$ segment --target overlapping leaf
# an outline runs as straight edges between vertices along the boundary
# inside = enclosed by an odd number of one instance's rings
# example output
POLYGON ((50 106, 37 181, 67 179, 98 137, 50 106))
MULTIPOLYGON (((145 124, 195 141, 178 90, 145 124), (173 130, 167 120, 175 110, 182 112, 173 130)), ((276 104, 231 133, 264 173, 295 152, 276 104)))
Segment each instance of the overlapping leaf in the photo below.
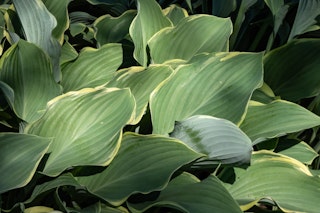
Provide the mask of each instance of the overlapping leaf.
POLYGON ((191 60, 189 64, 181 66, 176 69, 174 74, 157 89, 153 92, 150 102, 150 107, 154 133, 165 134, 170 133, 173 129, 175 121, 180 121, 194 115, 209 115, 229 120, 235 123, 240 122, 245 111, 249 100, 253 91, 261 84, 262 78, 262 54, 258 53, 213 53, 211 54, 201 54, 191 60))
POLYGON ((0 74, 0 80, 11 87, 12 91, 7 87, 5 88, 1 86, 7 97, 7 99, 18 117, 28 122, 32 122, 38 119, 44 112, 47 102, 51 99, 61 94, 61 88, 54 80, 52 76, 52 69, 50 60, 42 50, 36 46, 21 39, 20 41, 7 50, 1 59, 0 64, 1 69, 0 74))
POLYGON ((228 189, 233 198, 237 200, 243 210, 247 210, 257 203, 260 200, 264 198, 273 201, 285 212, 318 212, 319 208, 319 203, 318 199, 320 195, 320 176, 313 176, 305 165, 295 159, 279 154, 267 151, 261 151, 254 154, 252 164, 246 171, 240 169, 236 169, 236 182, 229 186, 228 189))
POLYGON ((108 165, 118 151, 121 139, 122 128, 126 123, 130 121, 135 105, 134 98, 128 89, 121 89, 111 88, 107 89, 101 88, 99 89, 85 89, 78 91, 70 92, 56 98, 49 102, 47 110, 43 117, 39 120, 26 128, 26 132, 46 137, 52 137, 54 140, 49 149, 50 155, 47 161, 44 169, 44 173, 51 176, 55 176, 59 174, 64 170, 72 166, 83 165, 108 165))
POLYGON ((167 206, 186 212, 190 213, 195 212, 209 213, 214 212, 220 212, 237 213, 241 212, 239 206, 220 182, 219 179, 212 175, 205 179, 206 180, 201 181, 196 177, 188 173, 183 173, 177 177, 170 182, 166 188, 162 191, 157 199, 153 201, 149 201, 137 204, 129 203, 129 207, 132 212, 136 213, 145 211, 149 209, 154 206, 167 206))
POLYGON ((296 104, 289 102, 281 100, 277 100, 267 104, 263 104, 256 102, 252 102, 248 108, 248 111, 244 120, 240 127, 251 139, 255 144, 267 138, 271 138, 283 135, 289 133, 295 132, 314 127, 320 125, 320 117, 316 115, 302 107, 296 104))
POLYGON ((150 50, 151 57, 154 63, 162 63, 168 60, 177 59, 190 60, 195 54, 206 52, 217 52, 228 51, 229 37, 232 31, 232 24, 229 18, 223 18, 207 15, 192 15, 194 16, 189 16, 183 19, 174 27, 164 29, 152 37, 148 43, 150 50))
POLYGON ((182 19, 188 16, 189 16, 187 11, 185 9, 178 6, 174 4, 171 5, 163 10, 163 12, 170 20, 174 26, 178 24, 182 19))
POLYGON ((152 65, 147 68, 141 67, 133 67, 119 71, 117 73, 115 77, 111 81, 106 84, 106 87, 113 87, 124 88, 129 87, 136 100, 136 107, 135 118, 132 122, 132 124, 138 123, 145 112, 151 94, 154 89, 171 74, 172 74, 173 70, 169 66, 161 65, 152 65))
POLYGON ((147 66, 148 60, 146 49, 148 40, 156 33, 163 28, 172 26, 172 24, 170 21, 163 13, 160 6, 156 2, 155 0, 138 0, 137 2, 138 14, 134 19, 130 27, 129 32, 133 41, 135 46, 134 53, 134 57, 143 67, 147 66))
POLYGON ((219 164, 219 163, 226 164, 249 164, 252 150, 252 142, 237 126, 229 121, 208 116, 193 116, 185 120, 176 123, 174 131, 171 134, 172 137, 177 138, 190 147, 200 153, 203 153, 207 155, 207 159, 212 163, 219 164))
POLYGON ((87 47, 81 51, 77 59, 73 62, 71 62, 67 65, 65 65, 62 71, 63 73, 63 78, 61 83, 63 86, 65 92, 69 91, 82 89, 88 87, 95 87, 103 84, 107 82, 112 79, 115 72, 122 63, 122 49, 120 44, 113 43, 115 44, 107 44, 98 49, 95 49, 87 47))
POLYGON ((176 139, 153 135, 140 135, 129 133, 124 135, 120 149, 117 155, 106 170, 96 175, 85 177, 79 177, 78 179, 81 184, 87 187, 90 192, 98 196, 113 205, 120 205, 131 195, 135 193, 147 193, 163 189, 167 184, 173 172, 182 166, 191 162, 202 156, 201 154, 195 152, 176 139))
POLYGON ((0 162, 0 171, 1 175, 0 186, 0 193, 13 189, 25 186, 31 179, 41 159, 46 152, 52 140, 48 138, 46 138, 30 135, 14 133, 0 133, 0 154, 1 158, 0 162))
POLYGON ((264 58, 265 78, 266 83, 271 87, 275 94, 280 96, 285 99, 295 101, 304 98, 315 96, 320 93, 320 75, 318 75, 320 64, 318 59, 320 56, 320 43, 319 39, 301 39, 297 40, 293 40, 288 44, 273 50, 266 54, 264 58))

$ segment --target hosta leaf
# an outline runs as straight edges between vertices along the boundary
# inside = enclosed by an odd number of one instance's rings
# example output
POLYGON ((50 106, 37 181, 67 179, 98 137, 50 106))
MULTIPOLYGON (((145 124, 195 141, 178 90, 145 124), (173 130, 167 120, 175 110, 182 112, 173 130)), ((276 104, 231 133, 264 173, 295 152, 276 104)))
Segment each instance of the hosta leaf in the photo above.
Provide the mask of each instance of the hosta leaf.
POLYGON ((95 33, 95 37, 99 45, 101 46, 107 43, 119 42, 120 41, 129 33, 129 28, 131 23, 133 19, 136 15, 136 11, 134 10, 128 10, 120 16, 118 17, 113 17, 108 14, 100 17, 94 21, 94 26, 96 29, 95 33))
POLYGON ((172 137, 177 138, 190 147, 200 153, 203 153, 207 155, 207 160, 209 160, 213 163, 220 164, 218 163, 227 164, 249 164, 252 150, 252 142, 237 126, 228 120, 220 119, 209 116, 193 116, 185 120, 176 123, 174 131, 169 135, 172 137))
POLYGON ((244 120, 240 127, 251 139, 255 144, 267 138, 271 138, 283 135, 289 133, 295 132, 314 127, 320 125, 320 117, 319 117, 306 109, 296 104, 282 100, 277 100, 267 104, 263 104, 256 102, 252 102, 249 106, 248 111, 244 120))
POLYGON ((110 0, 86 0, 90 3, 94 5, 98 5, 103 6, 103 5, 107 6, 110 11, 117 16, 119 16, 129 9, 129 7, 128 9, 129 4, 128 0, 116 0, 118 1, 110 0))
POLYGON ((279 142, 275 151, 281 154, 283 154, 296 159, 307 165, 311 165, 315 158, 319 156, 319 154, 311 147, 306 143, 305 142, 292 139, 287 139, 283 141, 282 140, 279 142))
POLYGON ((41 0, 31 0, 25 1, 17 0, 13 0, 14 6, 17 12, 22 25, 25 36, 27 41, 31 42, 37 45, 41 48, 50 56, 53 67, 53 74, 56 81, 59 82, 61 77, 60 69, 59 64, 60 51, 61 47, 58 41, 52 37, 52 31, 57 26, 57 22, 54 16, 50 13, 41 0))
POLYGON ((145 211, 150 208, 154 206, 168 206, 182 211, 191 213, 194 212, 210 213, 215 212, 228 212, 230 213, 241 212, 240 208, 236 202, 220 182, 218 178, 212 175, 205 179, 206 180, 201 181, 196 177, 188 173, 183 173, 172 180, 165 189, 161 191, 159 197, 155 200, 137 204, 129 203, 129 207, 132 212, 136 213, 145 211))
POLYGON ((144 136, 131 133, 124 135, 120 149, 117 155, 106 170, 101 173, 91 176, 78 178, 80 184, 86 186, 90 192, 98 196, 113 205, 120 205, 131 195, 135 193, 148 193, 154 191, 163 189, 167 184, 173 172, 182 166, 191 162, 202 156, 201 154, 195 152, 176 139, 153 135, 144 136))
MULTIPOLYGON (((288 40, 289 41, 295 37, 296 36, 304 33, 309 31, 310 27, 317 24, 317 20, 316 19, 320 14, 320 1, 318 0, 300 0, 299 3, 298 9, 296 15, 290 34, 288 40)), ((319 30, 319 27, 315 28, 319 30)))
POLYGON ((207 15, 193 15, 183 19, 174 27, 164 29, 151 38, 148 43, 150 50, 151 57, 154 63, 162 63, 168 60, 175 59, 179 59, 188 60, 198 53, 209 52, 217 52, 228 51, 228 43, 229 37, 232 31, 232 24, 229 18, 223 18, 207 15))
POLYGON ((120 89, 112 88, 106 89, 102 88, 98 89, 88 89, 72 92, 59 96, 48 103, 47 111, 41 119, 27 127, 25 131, 29 133, 47 137, 53 137, 54 140, 49 149, 50 155, 47 161, 44 169, 44 173, 50 176, 55 176, 59 174, 64 170, 72 166, 83 165, 87 165, 104 166, 109 164, 117 152, 120 144, 122 127, 130 120, 135 104, 133 96, 128 89, 120 89))
POLYGON ((231 12, 233 12, 237 7, 237 1, 235 0, 226 0, 222 1, 218 0, 213 0, 212 3, 212 14, 216 16, 223 17, 229 17, 231 12))
POLYGON ((155 90, 151 96, 150 105, 154 133, 163 134, 170 133, 173 129, 175 121, 180 121, 194 115, 209 115, 229 120, 235 123, 240 122, 245 111, 249 100, 253 91, 262 83, 262 54, 258 53, 213 53, 211 54, 201 54, 191 60, 189 64, 178 67, 173 75, 159 87, 155 90))
POLYGON ((300 99, 315 96, 320 93, 320 75, 318 75, 320 64, 319 60, 320 54, 320 43, 319 39, 300 39, 298 40, 294 40, 289 43, 267 53, 264 58, 265 76, 265 81, 272 89, 276 95, 280 95, 282 98, 293 101, 296 101, 300 99))
POLYGON ((71 62, 63 68, 62 72, 63 74, 63 78, 61 83, 64 87, 64 91, 69 91, 82 89, 88 87, 95 87, 103 84, 111 80, 115 72, 122 63, 122 51, 121 44, 107 44, 98 49, 87 47, 81 51, 77 59, 73 62, 71 62))
POLYGON ((21 40, 8 49, 2 57, 0 61, 0 80, 2 81, 12 88, 14 94, 8 94, 8 90, 4 91, 10 104, 18 117, 28 122, 32 122, 38 119, 44 112, 47 102, 51 99, 61 94, 61 88, 54 80, 51 73, 52 71, 50 60, 42 50, 36 46, 23 40, 21 40), (30 58, 32 58, 32 63, 30 63, 30 58))
POLYGON ((78 54, 74 47, 68 42, 66 41, 62 47, 61 51, 60 64, 63 70, 63 66, 68 65, 68 62, 74 61, 78 56, 78 54))
POLYGON ((124 88, 129 87, 136 100, 136 109, 135 118, 132 122, 133 125, 139 122, 141 118, 144 114, 149 100, 150 95, 155 88, 170 75, 173 71, 169 66, 161 65, 152 65, 147 68, 141 67, 133 67, 121 70, 117 72, 115 78, 110 81, 105 87, 113 87, 124 88))
POLYGON ((233 198, 237 200, 243 210, 247 210, 252 207, 255 203, 264 198, 275 201, 278 206, 285 212, 313 212, 315 213, 319 211, 320 181, 320 177, 316 176, 312 176, 307 166, 296 160, 287 156, 266 151, 261 151, 256 153, 252 157, 252 164, 246 171, 236 168, 236 181, 231 185, 228 188, 233 198))
POLYGON ((0 133, 0 154, 1 158, 0 162, 0 171, 1 175, 0 186, 0 193, 13 189, 25 186, 31 179, 41 159, 46 152, 50 144, 51 139, 30 135, 14 133, 0 133))
POLYGON ((182 19, 188 16, 188 12, 183 8, 174 4, 171 5, 163 10, 163 12, 170 20, 174 26, 178 24, 182 19))
POLYGON ((146 50, 148 40, 157 32, 161 29, 167 27, 171 26, 172 24, 168 18, 164 15, 160 7, 155 0, 137 0, 138 13, 131 24, 129 31, 130 34, 135 46, 134 53, 134 57, 142 66, 146 67, 148 62, 148 58, 146 50))
POLYGON ((68 29, 69 25, 68 8, 68 4, 72 1, 70 0, 43 0, 43 2, 48 10, 53 14, 57 21, 57 26, 53 29, 52 34, 60 43, 61 44, 63 43, 64 39, 64 32, 68 29))

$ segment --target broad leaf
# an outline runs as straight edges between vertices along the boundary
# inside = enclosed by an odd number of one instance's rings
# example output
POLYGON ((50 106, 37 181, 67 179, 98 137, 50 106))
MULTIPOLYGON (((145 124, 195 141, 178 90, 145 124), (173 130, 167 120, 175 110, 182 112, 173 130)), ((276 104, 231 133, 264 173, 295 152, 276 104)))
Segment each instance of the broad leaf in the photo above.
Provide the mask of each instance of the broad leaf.
POLYGON ((129 203, 129 207, 132 212, 136 213, 145 211, 149 209, 154 206, 168 206, 182 211, 183 212, 193 213, 194 212, 208 213, 217 212, 240 213, 241 211, 238 205, 221 183, 219 179, 211 174, 206 180, 201 181, 196 177, 188 173, 183 173, 172 180, 165 189, 161 191, 159 197, 153 201, 149 201, 137 204, 129 203))
POLYGON ((319 156, 319 154, 311 147, 306 143, 305 142, 292 139, 288 139, 284 140, 281 140, 278 144, 276 150, 275 148, 275 152, 286 155, 290 157, 294 158, 307 165, 311 165, 315 158, 319 156))
POLYGON ((81 51, 77 59, 73 62, 71 62, 63 68, 62 72, 63 74, 62 84, 65 92, 69 91, 82 89, 88 87, 95 87, 103 84, 107 82, 112 79, 115 72, 122 63, 122 49, 120 44, 113 43, 115 44, 107 44, 98 49, 87 47, 81 51))
POLYGON ((264 104, 256 102, 252 102, 249 106, 248 111, 244 120, 240 127, 251 139, 255 144, 268 138, 272 138, 280 136, 289 133, 295 132, 314 127, 320 125, 320 117, 319 117, 306 109, 296 104, 289 102, 281 100, 277 100, 268 104, 264 104))
POLYGON ((262 54, 258 53, 213 53, 211 54, 201 54, 191 60, 189 64, 180 66, 176 69, 174 74, 152 93, 150 103, 150 107, 154 133, 163 134, 169 133, 173 130, 175 121, 180 121, 194 115, 209 115, 229 120, 235 123, 240 122, 246 110, 248 102, 252 93, 262 82, 262 54))
POLYGON ((15 133, 0 133, 0 154, 1 158, 0 162, 0 172, 1 176, 0 185, 0 194, 9 190, 25 186, 29 182, 33 176, 39 163, 43 156, 46 152, 51 142, 51 139, 30 135, 15 133))
POLYGON ((289 41, 298 35, 311 31, 319 29, 319 26, 314 26, 318 23, 317 22, 316 18, 320 15, 320 1, 318 0, 300 0, 299 3, 298 9, 296 15, 290 34, 288 40, 289 41))
POLYGON ((94 26, 96 30, 95 33, 95 37, 99 45, 100 46, 101 46, 107 43, 119 42, 120 41, 129 33, 129 28, 132 21, 136 15, 136 11, 134 10, 128 10, 120 16, 118 17, 113 17, 108 14, 100 17, 94 21, 94 26))
POLYGON ((272 89, 276 95, 278 95, 287 100, 296 101, 302 98, 306 98, 318 95, 320 91, 320 76, 318 73, 320 65, 320 61, 318 60, 320 57, 320 43, 319 39, 301 39, 297 40, 294 40, 289 43, 267 53, 264 58, 265 76, 265 81, 272 89))
POLYGON ((312 176, 307 166, 296 160, 287 156, 266 151, 255 152, 253 156, 252 164, 246 171, 236 168, 236 182, 227 187, 233 198, 237 200, 243 210, 247 210, 253 206, 261 199, 265 199, 273 201, 285 212, 318 212, 319 208, 320 184, 320 177, 316 176, 312 176))
POLYGON ((137 124, 140 120, 144 114, 149 101, 150 95, 155 88, 162 82, 172 74, 173 70, 169 66, 161 65, 152 65, 147 68, 141 67, 133 67, 121 70, 117 72, 115 78, 111 80, 108 84, 104 85, 107 87, 113 87, 124 88, 129 87, 136 100, 136 107, 135 118, 131 124, 137 124))
POLYGON ((78 178, 79 182, 86 187, 87 187, 90 192, 98 196, 113 205, 120 205, 131 195, 137 193, 143 193, 143 194, 163 189, 169 181, 173 173, 180 167, 193 161, 202 156, 201 154, 195 152, 176 139, 153 135, 144 136, 130 133, 124 135, 120 149, 117 155, 106 170, 101 173, 91 176, 78 178))
POLYGON ((174 27, 164 29, 152 37, 148 43, 150 50, 151 57, 154 63, 162 63, 168 60, 177 59, 190 60, 195 54, 206 52, 210 53, 213 52, 217 52, 228 51, 228 44, 229 37, 232 31, 232 24, 230 18, 223 18, 207 15, 193 15, 183 19, 174 27))
POLYGON ((169 135, 172 137, 177 138, 193 149, 200 153, 203 153, 207 155, 207 160, 211 163, 220 164, 218 163, 227 164, 249 164, 252 150, 252 142, 236 125, 227 120, 215 118, 210 116, 193 116, 185 120, 176 123, 174 131, 169 135))
POLYGON ((138 13, 131 24, 129 31, 135 46, 134 53, 134 57, 142 66, 146 67, 148 62, 148 58, 146 50, 148 40, 157 32, 163 28, 171 26, 172 24, 168 18, 164 15, 160 7, 155 0, 137 0, 138 13))
POLYGON ((64 66, 68 65, 68 62, 71 62, 77 59, 78 55, 77 51, 75 49, 70 43, 66 41, 62 47, 61 51, 60 64, 62 71, 64 67, 64 66))
POLYGON ((236 10, 237 6, 237 1, 235 0, 223 0, 225 1, 217 0, 213 0, 212 3, 212 15, 218 16, 221 17, 229 17, 232 12, 236 10))
POLYGON ((72 166, 85 165, 105 166, 109 164, 119 149, 122 129, 125 124, 130 121, 135 104, 133 96, 128 89, 120 89, 112 88, 106 89, 102 88, 98 89, 88 89, 72 92, 59 96, 48 103, 47 111, 41 119, 27 127, 25 131, 29 133, 41 136, 55 138, 49 149, 50 155, 47 161, 44 169, 44 173, 50 176, 56 176, 66 169, 72 166))
POLYGON ((59 64, 60 50, 61 48, 59 43, 56 39, 52 37, 52 31, 57 26, 57 22, 54 16, 50 13, 41 0, 31 0, 25 1, 17 0, 13 0, 14 6, 17 12, 22 25, 26 40, 33 43, 37 45, 41 48, 50 56, 53 68, 54 79, 58 82, 61 80, 61 76, 59 64))
POLYGON ((171 5, 163 10, 163 12, 170 20, 174 26, 178 24, 182 19, 188 16, 189 16, 187 11, 183 8, 174 4, 171 5))
POLYGON ((12 88, 12 92, 8 93, 7 89, 3 90, 11 106, 18 117, 28 122, 32 122, 40 118, 44 111, 49 100, 61 94, 61 87, 54 80, 52 74, 52 69, 50 60, 42 50, 36 46, 23 40, 21 40, 8 49, 2 57, 0 61, 0 80, 2 81, 12 88), (32 63, 30 63, 30 58, 32 58, 32 63))

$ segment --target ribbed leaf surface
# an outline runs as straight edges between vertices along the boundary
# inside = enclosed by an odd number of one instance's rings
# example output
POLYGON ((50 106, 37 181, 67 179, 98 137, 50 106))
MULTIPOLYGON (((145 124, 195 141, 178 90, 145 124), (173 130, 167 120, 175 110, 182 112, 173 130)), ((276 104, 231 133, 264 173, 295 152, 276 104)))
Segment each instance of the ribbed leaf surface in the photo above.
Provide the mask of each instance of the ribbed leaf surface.
POLYGON ((86 186, 90 192, 100 197, 113 205, 120 205, 131 195, 135 193, 147 193, 163 189, 168 183, 173 172, 182 166, 193 161, 202 156, 201 154, 195 152, 176 139, 153 135, 148 135, 146 136, 130 133, 125 135, 124 136, 120 149, 117 155, 106 170, 101 173, 91 176, 78 178, 80 184, 86 186))
POLYGON ((126 123, 130 121, 135 105, 134 98, 128 89, 118 89, 114 88, 108 89, 100 88, 102 89, 85 89, 78 91, 70 92, 56 98, 49 102, 47 110, 44 116, 39 120, 26 128, 26 132, 46 137, 52 137, 54 140, 49 149, 50 155, 47 161, 44 169, 44 173, 51 176, 55 176, 59 174, 64 170, 72 166, 83 165, 88 165, 103 166, 108 165, 118 151, 120 145, 122 128, 126 123))
POLYGON ((175 121, 180 121, 194 115, 209 115, 226 119, 236 123, 240 122, 245 111, 249 100, 254 89, 258 87, 262 81, 262 54, 254 53, 214 53, 210 54, 203 54, 199 55, 190 61, 190 64, 181 66, 177 68, 172 76, 153 92, 150 102, 150 107, 152 118, 154 133, 165 134, 170 133, 173 129, 175 121))
POLYGON ((206 52, 217 52, 228 51, 228 45, 229 37, 232 31, 232 24, 229 18, 223 18, 207 15, 193 15, 183 19, 174 27, 164 29, 152 37, 148 43, 150 50, 151 57, 154 63, 162 63, 168 60, 179 59, 190 60, 195 54, 206 52))
POLYGON ((32 178, 41 159, 46 152, 52 140, 48 138, 46 138, 30 135, 14 133, 0 133, 0 154, 1 158, 0 162, 0 172, 1 176, 0 183, 0 193, 2 193, 12 189, 19 188, 25 186, 32 178))

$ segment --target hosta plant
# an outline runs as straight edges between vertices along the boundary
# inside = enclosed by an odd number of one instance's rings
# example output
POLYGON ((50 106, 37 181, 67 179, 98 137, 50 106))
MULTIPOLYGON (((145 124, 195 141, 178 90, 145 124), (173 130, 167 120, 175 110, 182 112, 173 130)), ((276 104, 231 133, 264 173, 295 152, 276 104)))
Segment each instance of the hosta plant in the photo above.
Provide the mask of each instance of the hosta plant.
POLYGON ((1 131, 0 136, 0 212, 191 212, 319 212, 320 180, 319 164, 320 88, 319 61, 320 53, 319 26, 320 0, 285 1, 275 0, 182 1, 128 0, 113 1, 91 0, 74 1, 70 0, 51 1, 47 0, 1 1, 0 116, 1 131))

